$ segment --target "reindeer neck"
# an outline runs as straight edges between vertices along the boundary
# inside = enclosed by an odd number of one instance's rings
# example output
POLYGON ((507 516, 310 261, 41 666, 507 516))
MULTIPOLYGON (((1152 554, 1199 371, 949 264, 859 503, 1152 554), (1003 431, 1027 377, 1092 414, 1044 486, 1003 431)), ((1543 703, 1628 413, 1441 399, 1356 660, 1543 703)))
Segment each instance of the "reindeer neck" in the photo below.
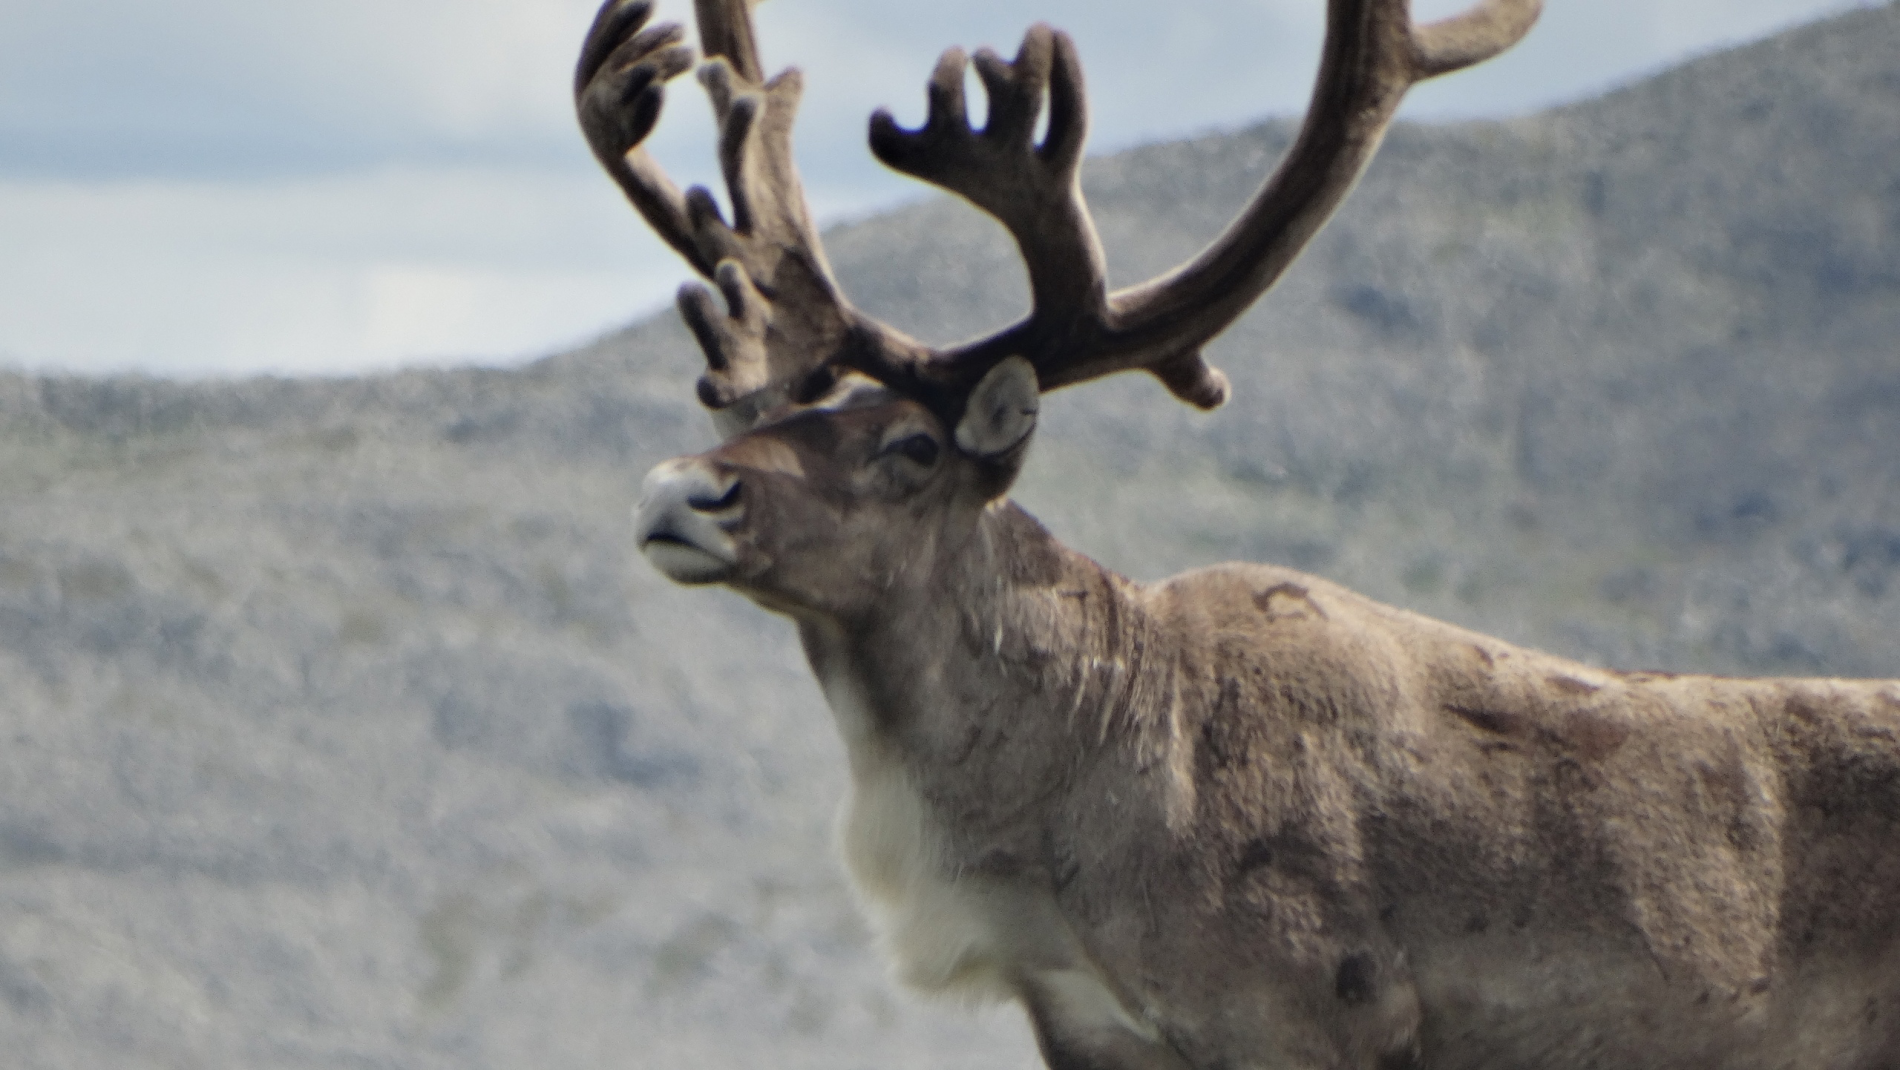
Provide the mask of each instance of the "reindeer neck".
POLYGON ((925 575, 895 588, 873 614, 857 622, 808 621, 800 625, 806 651, 855 761, 903 754, 914 767, 962 768, 1000 747, 1051 755, 1070 755, 1126 737, 1168 708, 1177 669, 1166 636, 1143 607, 1138 586, 1063 545, 1014 503, 1002 502, 984 511, 973 529, 925 575))

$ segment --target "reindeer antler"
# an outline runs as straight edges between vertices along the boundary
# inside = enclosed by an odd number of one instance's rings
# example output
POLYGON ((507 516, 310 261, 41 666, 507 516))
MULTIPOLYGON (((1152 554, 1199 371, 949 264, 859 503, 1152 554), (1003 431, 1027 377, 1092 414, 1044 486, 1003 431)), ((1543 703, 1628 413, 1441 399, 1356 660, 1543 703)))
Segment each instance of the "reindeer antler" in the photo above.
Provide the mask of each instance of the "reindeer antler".
POLYGON ((705 278, 715 283, 727 306, 722 313, 705 286, 689 283, 679 292, 680 311, 708 357, 698 394, 730 433, 748 427, 760 412, 827 379, 851 335, 888 333, 852 310, 837 288, 806 206, 791 149, 791 132, 803 78, 795 68, 765 80, 747 0, 695 0, 701 41, 708 54, 698 74, 713 103, 719 134, 719 160, 732 207, 731 222, 724 219, 710 190, 695 186, 682 196, 641 144, 659 117, 664 83, 692 66, 692 54, 677 23, 646 28, 653 0, 607 0, 584 43, 575 83, 580 122, 596 155, 651 226, 705 278))
POLYGON ((960 194, 998 219, 1014 236, 1029 267, 1035 304, 1027 319, 990 337, 935 355, 922 378, 951 387, 972 383, 1004 356, 1022 353, 1036 366, 1043 391, 1134 368, 1149 370, 1180 398, 1207 409, 1221 404, 1229 393, 1226 378, 1200 358, 1200 348, 1229 325, 1275 282, 1349 191, 1376 149, 1406 90, 1419 81, 1490 58, 1524 36, 1540 12, 1541 0, 1483 0, 1461 16, 1414 28, 1406 0, 1330 0, 1327 37, 1312 103, 1295 146, 1237 219, 1194 260, 1148 282, 1107 295, 1101 250, 1076 180, 1085 119, 1079 67, 1067 37, 1041 26, 1032 28, 1014 65, 978 56, 978 72, 1003 111, 981 135, 972 135, 962 117, 960 52, 946 53, 930 83, 931 116, 922 131, 902 132, 881 112, 871 120, 872 150, 895 168, 960 194), (1032 124, 1036 105, 1022 103, 1023 90, 1048 84, 1050 131, 1041 146, 1028 145, 1021 114, 1032 124))
POLYGON ((964 96, 965 53, 954 48, 944 53, 928 85, 929 115, 925 126, 916 132, 901 130, 888 111, 879 110, 871 119, 870 144, 874 155, 894 169, 958 193, 1001 221, 1016 239, 1028 268, 1035 309, 1060 323, 1042 323, 1045 334, 1085 325, 1105 312, 1105 259, 1083 202, 1078 179, 1087 122, 1081 69, 1069 36, 1040 23, 1029 30, 1014 62, 1005 62, 987 48, 975 54, 975 65, 989 98, 989 119, 980 133, 969 126, 964 96), (1031 143, 1045 92, 1049 100, 1049 128, 1041 146, 1031 143))
POLYGON ((895 169, 957 193, 998 219, 1012 234, 1028 268, 1034 307, 1023 321, 978 341, 934 352, 855 311, 843 297, 828 267, 793 165, 790 134, 802 83, 795 69, 765 81, 747 0, 694 0, 707 60, 699 72, 719 120, 719 157, 734 211, 729 224, 702 186, 681 195, 641 145, 659 116, 664 83, 693 65, 677 24, 647 27, 653 0, 607 0, 587 38, 576 75, 577 109, 593 151, 656 231, 722 293, 724 312, 706 288, 692 283, 680 291, 680 310, 708 357, 698 393, 729 431, 741 430, 772 406, 823 392, 841 368, 855 368, 955 418, 980 377, 1009 355, 1030 359, 1044 391, 1135 368, 1155 374, 1176 396, 1205 409, 1220 405, 1229 394, 1226 377, 1205 363, 1199 352, 1276 281, 1357 181, 1411 85, 1493 56, 1523 36, 1539 14, 1542 0, 1482 0, 1461 16, 1420 27, 1411 24, 1408 0, 1329 0, 1327 35, 1312 104, 1293 148, 1234 222, 1192 261, 1143 284, 1108 293, 1104 255, 1078 183, 1087 119, 1082 70, 1069 37, 1044 25, 1032 26, 1013 62, 982 49, 972 59, 989 98, 989 118, 980 132, 969 126, 962 87, 969 59, 957 48, 943 54, 928 84, 929 116, 923 128, 907 132, 882 110, 871 119, 873 153, 895 169), (1046 100, 1049 125, 1039 144, 1033 130, 1046 100))
POLYGON ((686 221, 683 197, 641 144, 657 122, 663 100, 663 84, 693 66, 693 50, 681 44, 684 29, 670 22, 644 30, 653 8, 653 0, 609 0, 598 12, 583 45, 574 80, 577 113, 584 133, 596 157, 662 239, 699 268, 697 244, 686 221))

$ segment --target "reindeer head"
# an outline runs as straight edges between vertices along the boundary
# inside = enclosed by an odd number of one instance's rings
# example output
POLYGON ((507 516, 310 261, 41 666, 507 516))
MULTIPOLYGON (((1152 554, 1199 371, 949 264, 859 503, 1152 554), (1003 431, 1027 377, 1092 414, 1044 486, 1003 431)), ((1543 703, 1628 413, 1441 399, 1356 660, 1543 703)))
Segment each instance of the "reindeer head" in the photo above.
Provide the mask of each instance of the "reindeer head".
POLYGON ((694 65, 679 25, 648 26, 653 0, 607 0, 584 44, 575 83, 579 119, 595 154, 653 228, 720 292, 689 283, 678 303, 708 362, 697 391, 727 440, 712 452, 662 463, 648 477, 638 516, 641 547, 660 570, 682 583, 724 582, 783 612, 851 615, 961 541, 1016 477, 1035 424, 1038 393, 1125 370, 1147 370, 1181 401, 1211 409, 1227 398, 1228 382, 1199 352, 1277 279, 1354 184, 1411 84, 1489 57, 1520 38, 1537 16, 1538 0, 1486 0, 1454 19, 1415 28, 1405 0, 1330 0, 1328 33, 1313 102, 1296 144, 1241 215, 1195 259, 1147 283, 1109 293, 1103 255, 1078 182, 1087 127, 1082 72, 1069 37, 1044 25, 1031 27, 1014 61, 983 49, 972 59, 990 104, 982 130, 967 122, 963 85, 970 58, 957 48, 945 53, 928 83, 929 117, 920 130, 903 130, 882 110, 871 118, 870 148, 888 166, 958 194, 998 219, 1013 236, 1026 264, 1034 307, 1025 319, 988 337, 940 350, 928 347, 854 310, 831 275, 801 191, 789 140, 802 80, 795 69, 764 79, 747 0, 695 0, 705 62, 698 68, 719 120, 719 159, 733 209, 729 222, 703 187, 680 193, 641 145, 659 116, 665 82, 694 65))
POLYGON ((919 401, 855 376, 810 405, 788 404, 711 452, 664 462, 649 473, 636 515, 642 549, 658 569, 679 582, 725 582, 778 610, 846 618, 857 616, 906 580, 926 581, 942 550, 962 544, 985 505, 1000 496, 1015 476, 1034 426, 1037 398, 1034 369, 1018 357, 1000 362, 978 385, 955 427, 919 401))

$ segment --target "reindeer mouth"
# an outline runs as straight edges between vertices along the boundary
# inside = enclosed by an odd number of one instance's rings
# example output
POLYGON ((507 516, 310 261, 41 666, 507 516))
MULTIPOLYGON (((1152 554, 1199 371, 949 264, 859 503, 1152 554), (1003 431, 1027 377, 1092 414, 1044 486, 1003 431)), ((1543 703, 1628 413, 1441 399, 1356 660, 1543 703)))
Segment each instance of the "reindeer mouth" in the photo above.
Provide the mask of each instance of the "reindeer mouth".
POLYGON ((726 579, 734 570, 736 561, 669 533, 648 536, 641 543, 641 551, 656 569, 677 583, 688 584, 716 583, 726 579))

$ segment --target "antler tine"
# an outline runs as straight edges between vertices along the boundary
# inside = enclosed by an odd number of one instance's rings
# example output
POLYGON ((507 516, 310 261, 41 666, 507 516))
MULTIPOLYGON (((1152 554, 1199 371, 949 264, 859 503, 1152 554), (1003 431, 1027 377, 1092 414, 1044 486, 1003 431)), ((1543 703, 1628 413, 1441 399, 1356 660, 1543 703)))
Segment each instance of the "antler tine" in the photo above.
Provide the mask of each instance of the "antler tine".
POLYGON ((663 82, 690 67, 693 59, 676 24, 644 29, 653 0, 606 0, 583 47, 575 82, 581 121, 596 154, 651 226, 705 278, 715 283, 727 306, 722 314, 708 289, 692 283, 680 291, 680 309, 708 358, 697 392, 728 434, 741 430, 769 407, 827 384, 848 343, 861 350, 905 352, 905 340, 854 312, 839 292, 805 203, 790 144, 793 121, 802 90, 802 76, 794 69, 765 80, 750 9, 755 0, 694 0, 705 60, 699 78, 711 98, 719 133, 719 160, 733 211, 728 223, 710 191, 698 186, 680 194, 640 145, 658 117, 663 82))
MULTIPOLYGON (((749 360, 763 361, 763 367, 748 368, 739 360, 721 361, 708 349, 709 367, 700 384, 700 397, 710 406, 720 410, 759 390, 772 390, 779 399, 802 391, 805 380, 830 364, 853 325, 859 321, 838 290, 807 209, 791 151, 792 119, 803 87, 799 72, 791 69, 763 84, 748 80, 742 68, 757 61, 719 55, 701 67, 701 79, 712 98, 720 127, 719 157, 732 208, 731 223, 724 221, 710 192, 700 186, 686 193, 687 212, 704 255, 720 273, 737 270, 769 309, 762 321, 729 302, 732 317, 760 324, 760 345, 744 347, 749 360)), ((739 290, 721 279, 720 288, 729 298, 739 290)), ((726 0, 736 7, 745 0, 726 0)))
POLYGON ((989 97, 989 117, 980 133, 969 126, 962 82, 969 62, 961 48, 944 52, 927 86, 929 112, 925 125, 914 131, 902 129, 884 109, 871 117, 870 144, 875 156, 896 170, 957 193, 995 217, 1013 235, 1027 267, 1033 299, 1032 316, 1008 332, 1015 351, 1033 356, 1052 347, 1086 341, 1101 332, 1107 310, 1105 258, 1079 186, 1079 170, 1087 129, 1086 101, 1081 67, 1070 36, 1041 23, 1030 28, 1014 61, 1005 61, 987 48, 976 53, 973 63, 989 97), (1034 130, 1046 96, 1050 114, 1043 143, 1034 145, 1034 130))
POLYGON ((764 83, 765 79, 749 8, 758 0, 742 0, 737 4, 724 0, 694 0, 696 21, 699 29, 702 47, 707 58, 724 57, 744 80, 754 84, 764 83))
POLYGON ((657 123, 664 97, 664 83, 693 67, 693 49, 680 43, 685 33, 676 22, 645 28, 654 8, 653 0, 608 0, 599 10, 585 39, 576 70, 574 88, 578 119, 594 155, 658 235, 704 274, 713 265, 701 263, 681 193, 652 158, 642 144, 657 123))
POLYGON ((1413 64, 1417 81, 1456 71, 1494 57, 1521 39, 1533 25, 1541 12, 1541 0, 1482 0, 1478 4, 1456 16, 1413 28, 1412 39, 1414 47, 1413 64))
POLYGON ((1078 330, 1054 336, 1040 328, 1041 297, 1031 318, 993 336, 938 355, 934 378, 961 383, 972 380, 1011 352, 1031 356, 1044 391, 1139 367, 1156 375, 1179 398, 1209 409, 1227 397, 1226 377, 1202 361, 1200 348, 1227 327, 1278 279, 1354 185, 1376 149, 1405 92, 1419 81, 1475 63, 1503 51, 1526 33, 1541 11, 1541 0, 1483 0, 1459 16, 1417 28, 1411 23, 1408 0, 1330 0, 1327 35, 1313 100, 1294 147, 1236 220, 1195 259, 1156 279, 1109 295, 1100 331, 1078 330))

